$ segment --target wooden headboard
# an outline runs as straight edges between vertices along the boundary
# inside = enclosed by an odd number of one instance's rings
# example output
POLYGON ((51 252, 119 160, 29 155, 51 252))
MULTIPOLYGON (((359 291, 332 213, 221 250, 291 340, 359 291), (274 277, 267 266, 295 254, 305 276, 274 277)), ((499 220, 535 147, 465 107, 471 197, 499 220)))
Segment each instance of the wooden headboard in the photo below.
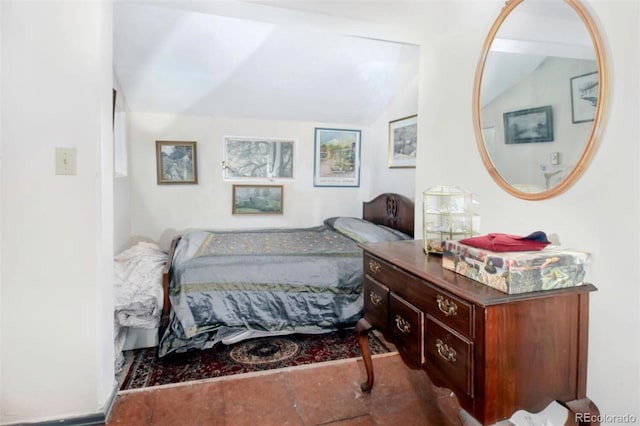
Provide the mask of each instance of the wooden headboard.
POLYGON ((407 197, 400 194, 392 193, 383 193, 372 200, 363 203, 363 211, 362 218, 368 221, 381 225, 387 226, 398 230, 413 237, 414 235, 414 219, 415 211, 414 202, 407 197))

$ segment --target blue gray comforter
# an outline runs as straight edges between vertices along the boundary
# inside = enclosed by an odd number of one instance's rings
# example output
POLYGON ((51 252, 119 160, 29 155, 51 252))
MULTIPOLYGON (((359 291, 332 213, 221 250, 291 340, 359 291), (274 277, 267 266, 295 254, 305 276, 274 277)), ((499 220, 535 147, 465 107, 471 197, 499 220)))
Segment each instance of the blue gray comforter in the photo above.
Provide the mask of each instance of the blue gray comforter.
POLYGON ((330 218, 321 226, 299 229, 273 229, 238 231, 195 231, 184 234, 176 248, 173 263, 173 277, 170 287, 172 314, 170 325, 160 343, 160 356, 192 348, 205 348, 221 340, 215 335, 221 330, 254 330, 279 334, 299 332, 306 333, 321 332, 355 324, 362 314, 362 251, 356 244, 363 241, 376 241, 401 238, 388 230, 355 218, 330 218))

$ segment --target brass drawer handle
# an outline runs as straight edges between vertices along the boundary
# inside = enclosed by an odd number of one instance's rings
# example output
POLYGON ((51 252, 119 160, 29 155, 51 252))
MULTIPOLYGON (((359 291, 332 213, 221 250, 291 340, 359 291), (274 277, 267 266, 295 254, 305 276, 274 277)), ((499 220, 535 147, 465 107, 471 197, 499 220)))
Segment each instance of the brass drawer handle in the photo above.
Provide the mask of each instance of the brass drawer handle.
POLYGON ((440 339, 436 339, 436 346, 438 354, 444 359, 449 362, 456 362, 456 355, 457 355, 455 350, 444 343, 440 339))
POLYGON ((379 272, 381 270, 381 266, 379 263, 372 260, 370 260, 369 263, 369 267, 370 269, 374 274, 379 272))
POLYGON ((436 299, 438 307, 446 316, 456 316, 458 307, 455 303, 445 298, 441 295, 438 295, 436 299))
POLYGON ((380 306, 382 303, 382 297, 375 293, 376 292, 371 291, 369 294, 371 303, 375 306, 380 306))
POLYGON ((396 315, 395 319, 396 325, 396 326, 401 333, 406 334, 410 333, 410 329, 411 327, 410 323, 399 315, 396 315))

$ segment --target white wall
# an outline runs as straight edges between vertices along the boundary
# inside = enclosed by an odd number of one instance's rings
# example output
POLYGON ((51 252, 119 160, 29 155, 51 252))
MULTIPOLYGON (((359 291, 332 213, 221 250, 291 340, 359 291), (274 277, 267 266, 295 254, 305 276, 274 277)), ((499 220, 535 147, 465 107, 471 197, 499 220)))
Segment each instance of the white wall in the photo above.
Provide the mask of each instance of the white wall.
POLYGON ((546 187, 546 182, 542 172, 565 171, 563 177, 575 166, 582 153, 592 127, 593 122, 572 123, 572 106, 570 84, 570 78, 598 70, 595 61, 563 58, 549 58, 518 84, 482 108, 481 118, 483 127, 495 127, 496 135, 493 152, 490 152, 491 159, 504 180, 512 184, 531 184, 546 187), (506 144, 503 113, 542 106, 551 106, 553 138, 550 142, 506 144), (559 152, 561 161, 559 165, 551 165, 550 160, 550 152, 559 152))
POLYGON ((117 76, 114 75, 114 82, 113 86, 117 91, 117 98, 115 107, 114 130, 114 200, 113 204, 114 224, 114 254, 119 253, 128 247, 131 231, 130 183, 129 174, 128 147, 128 128, 127 124, 128 116, 128 109, 124 95, 117 80, 117 76))
POLYGON ((633 413, 640 419, 639 324, 639 273, 640 241, 639 116, 639 67, 640 35, 638 29, 640 16, 639 3, 627 1, 584 1, 602 30, 607 47, 611 72, 610 105, 605 131, 598 151, 581 179, 565 193, 545 201, 525 201, 510 196, 493 181, 484 167, 477 150, 472 122, 471 101, 475 71, 485 37, 504 4, 500 1, 485 2, 460 1, 434 4, 432 12, 449 25, 434 34, 426 27, 422 69, 430 71, 423 73, 419 100, 419 130, 432 136, 418 153, 418 167, 416 171, 416 200, 423 189, 435 184, 455 184, 474 192, 480 196, 481 232, 502 232, 525 235, 535 229, 558 234, 562 246, 591 251, 592 257, 589 279, 600 289, 591 295, 588 374, 588 394, 604 415, 619 415, 633 413))
MULTIPOLYGON (((2 30, 3 14, 3 7, 0 2, 0 386, 3 382, 3 363, 4 345, 2 337, 2 330, 1 325, 4 318, 2 317, 3 295, 3 257, 3 248, 4 234, 2 225, 4 222, 4 185, 3 150, 4 142, 2 121, 3 122, 3 97, 3 75, 2 71, 3 67, 3 54, 2 56, 4 33, 2 30)), ((2 417, 4 402, 2 395, 2 391, 0 391, 0 419, 2 417)))
POLYGON ((105 406, 114 388, 113 354, 112 247, 113 235, 112 188, 112 183, 111 130, 111 4, 102 2, 1 2, 2 75, 1 122, 2 218, 1 222, 0 329, 1 342, 0 385, 0 424, 64 418, 97 413, 105 406), (55 176, 54 155, 57 146, 77 148, 77 174, 73 176, 55 176))
MULTIPOLYGON (((325 218, 339 215, 360 217, 362 213, 362 202, 381 192, 384 183, 384 190, 398 192, 413 198, 413 170, 389 169, 386 164, 388 141, 388 122, 386 113, 378 127, 385 128, 384 133, 365 126, 348 124, 299 122, 141 113, 129 113, 131 177, 131 230, 133 240, 150 239, 166 249, 175 234, 190 228, 302 227, 320 225, 325 218), (255 180, 225 181, 222 176, 223 142, 225 135, 240 136, 292 138, 296 140, 295 151, 294 178, 263 182, 255 180), (360 187, 313 187, 314 150, 314 129, 317 127, 361 130, 362 167, 360 173, 360 187), (198 184, 192 185, 157 184, 155 140, 197 141, 198 184), (233 184, 264 183, 283 185, 283 215, 232 215, 232 188, 233 184)), ((415 95, 403 101, 403 105, 395 108, 400 112, 417 110, 417 100, 415 95)))
POLYGON ((119 253, 128 247, 130 243, 131 231, 130 184, 128 176, 114 177, 114 201, 113 205, 114 219, 114 254, 119 253))
MULTIPOLYGON (((388 192, 396 192, 407 196, 413 200, 415 189, 415 168, 396 168, 390 169, 388 165, 389 155, 389 123, 395 120, 417 114, 418 100, 418 90, 420 78, 417 77, 398 95, 385 111, 370 127, 370 135, 372 144, 370 167, 367 172, 372 190, 371 195, 388 192)), ((426 146, 427 134, 421 133, 418 127, 418 150, 426 146)))

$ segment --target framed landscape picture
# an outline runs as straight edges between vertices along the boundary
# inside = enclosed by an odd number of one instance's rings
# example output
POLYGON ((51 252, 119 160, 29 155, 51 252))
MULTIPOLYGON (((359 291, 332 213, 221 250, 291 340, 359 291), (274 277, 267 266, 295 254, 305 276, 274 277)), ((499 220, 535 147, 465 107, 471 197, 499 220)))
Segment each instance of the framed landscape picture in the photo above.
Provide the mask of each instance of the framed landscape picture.
POLYGON ((358 187, 360 182, 360 150, 361 130, 355 130, 320 128, 315 128, 314 147, 315 152, 314 163, 314 186, 339 187, 358 187))
POLYGON ((505 144, 512 144, 538 142, 548 142, 554 140, 552 106, 544 106, 509 112, 503 114, 505 138, 505 144))
POLYGON ((233 185, 232 214, 283 214, 283 185, 233 185))
POLYGON ((282 179, 293 178, 294 168, 294 153, 295 139, 225 136, 224 141, 224 176, 225 180, 242 179, 282 179))
POLYGON ((197 184, 197 163, 196 142, 164 141, 156 141, 157 179, 157 184, 197 184))
POLYGON ((417 137, 417 115, 410 116, 389 122, 389 154, 388 167, 393 168, 416 167, 417 137))

